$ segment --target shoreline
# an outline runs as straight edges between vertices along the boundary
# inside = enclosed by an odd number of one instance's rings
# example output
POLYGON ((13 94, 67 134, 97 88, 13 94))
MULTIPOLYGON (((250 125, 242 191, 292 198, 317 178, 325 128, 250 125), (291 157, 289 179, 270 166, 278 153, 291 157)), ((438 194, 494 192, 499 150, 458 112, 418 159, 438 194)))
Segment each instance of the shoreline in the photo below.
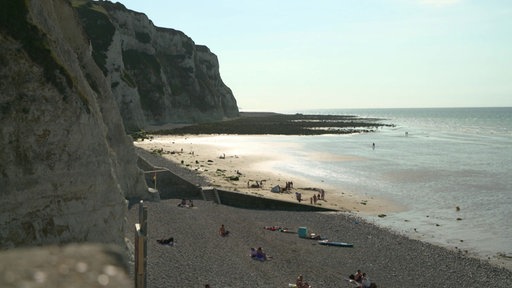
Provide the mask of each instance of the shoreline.
MULTIPOLYGON (((321 181, 289 174, 279 170, 279 163, 287 160, 286 156, 273 152, 277 143, 257 143, 258 147, 243 148, 244 144, 237 141, 247 142, 250 136, 236 135, 204 135, 172 136, 154 135, 152 140, 133 142, 135 146, 151 153, 155 153, 164 158, 207 179, 211 186, 268 198, 294 202, 298 202, 296 198, 296 192, 300 193, 304 203, 314 204, 314 197, 324 190, 324 200, 317 200, 316 205, 341 211, 370 216, 374 216, 401 211, 405 208, 389 200, 344 192, 321 181), (282 188, 286 187, 286 182, 293 182, 292 188, 288 191, 281 193, 270 192, 272 188, 278 185, 282 188)), ((279 148, 283 149, 291 149, 293 145, 279 148)), ((323 158, 329 155, 322 155, 323 158)))

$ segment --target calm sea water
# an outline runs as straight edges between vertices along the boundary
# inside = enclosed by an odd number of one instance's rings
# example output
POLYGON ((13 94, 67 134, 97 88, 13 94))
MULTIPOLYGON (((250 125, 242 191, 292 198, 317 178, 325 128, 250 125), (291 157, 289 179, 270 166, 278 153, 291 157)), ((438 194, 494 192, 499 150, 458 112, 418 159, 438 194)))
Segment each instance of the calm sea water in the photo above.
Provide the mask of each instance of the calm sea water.
POLYGON ((396 125, 384 128, 368 134, 278 137, 276 141, 300 143, 300 147, 292 151, 282 151, 293 156, 292 161, 281 163, 279 168, 291 173, 317 179, 340 188, 340 191, 348 191, 365 195, 389 198, 406 206, 406 211, 388 214, 386 218, 368 217, 370 221, 409 236, 445 246, 457 247, 485 257, 494 257, 498 254, 512 255, 512 108, 435 108, 427 109, 316 110, 293 112, 352 115, 383 118, 383 122, 396 125), (318 152, 350 157, 344 161, 332 161, 313 159, 307 156, 318 152))

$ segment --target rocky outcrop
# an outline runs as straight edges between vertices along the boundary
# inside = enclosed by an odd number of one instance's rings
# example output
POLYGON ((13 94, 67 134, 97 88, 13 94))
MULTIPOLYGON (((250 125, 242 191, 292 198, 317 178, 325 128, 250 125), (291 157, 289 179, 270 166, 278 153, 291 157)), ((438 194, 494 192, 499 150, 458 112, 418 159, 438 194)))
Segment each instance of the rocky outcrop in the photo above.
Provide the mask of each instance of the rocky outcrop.
POLYGON ((74 1, 74 5, 84 25, 91 42, 93 57, 109 80, 115 98, 118 104, 127 131, 136 131, 151 125, 159 125, 169 123, 191 123, 215 121, 238 116, 238 107, 232 92, 223 82, 220 76, 218 58, 205 46, 196 45, 185 33, 171 29, 155 27, 146 15, 126 9, 122 4, 105 1, 96 2, 88 1, 74 1))
POLYGON ((0 194, 0 248, 46 244, 90 241, 124 245, 125 217, 127 205, 125 198, 136 197, 145 197, 147 189, 143 176, 136 165, 136 155, 130 138, 126 136, 120 114, 110 88, 111 83, 107 81, 91 56, 92 52, 77 18, 76 13, 67 0, 14 0, 1 2, 0 7, 0 194))

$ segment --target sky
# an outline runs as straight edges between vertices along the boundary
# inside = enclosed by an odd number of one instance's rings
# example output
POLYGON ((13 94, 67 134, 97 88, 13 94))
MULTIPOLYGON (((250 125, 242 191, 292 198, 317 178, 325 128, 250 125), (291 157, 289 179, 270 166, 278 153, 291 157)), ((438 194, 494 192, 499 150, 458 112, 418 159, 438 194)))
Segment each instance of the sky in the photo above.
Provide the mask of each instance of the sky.
POLYGON ((256 1, 236 0, 120 0, 127 8, 146 14, 156 26, 176 29, 183 32, 197 44, 208 46, 218 57, 222 81, 232 90, 241 111, 275 111, 309 109, 341 108, 490 107, 512 107, 512 0, 326 0, 316 1, 294 0, 260 0, 256 1))

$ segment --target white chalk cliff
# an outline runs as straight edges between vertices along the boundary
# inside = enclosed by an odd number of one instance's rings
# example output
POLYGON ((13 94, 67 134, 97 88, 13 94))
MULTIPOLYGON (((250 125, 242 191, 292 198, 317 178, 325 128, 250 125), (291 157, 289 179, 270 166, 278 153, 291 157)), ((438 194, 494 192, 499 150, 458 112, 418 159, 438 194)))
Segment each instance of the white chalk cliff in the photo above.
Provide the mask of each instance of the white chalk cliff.
POLYGON ((147 190, 142 174, 136 165, 136 155, 130 138, 126 134, 117 104, 111 90, 111 85, 93 59, 89 42, 69 1, 63 0, 11 0, 0 3, 0 197, 0 248, 57 243, 80 242, 94 242, 124 244, 125 218, 127 206, 126 197, 144 197, 147 190))
POLYGON ((236 101, 230 90, 222 81, 219 74, 217 57, 206 47, 197 45, 183 33, 175 30, 155 27, 145 15, 127 9, 119 3, 78 0, 0 0, 0 197, 0 249, 23 246, 85 242, 115 243, 124 246, 125 220, 128 199, 151 199, 142 172, 137 166, 137 158, 132 141, 125 131, 136 131, 150 125, 181 122, 186 123, 216 120, 239 116, 236 101))
POLYGON ((121 4, 105 1, 95 2, 73 1, 90 40, 94 58, 111 84, 113 94, 118 104, 127 131, 131 132, 143 129, 149 125, 160 125, 170 123, 190 123, 216 121, 239 116, 237 104, 232 92, 223 82, 220 76, 218 59, 206 46, 196 45, 193 40, 182 32, 167 28, 156 27, 146 15, 128 9, 121 4))

